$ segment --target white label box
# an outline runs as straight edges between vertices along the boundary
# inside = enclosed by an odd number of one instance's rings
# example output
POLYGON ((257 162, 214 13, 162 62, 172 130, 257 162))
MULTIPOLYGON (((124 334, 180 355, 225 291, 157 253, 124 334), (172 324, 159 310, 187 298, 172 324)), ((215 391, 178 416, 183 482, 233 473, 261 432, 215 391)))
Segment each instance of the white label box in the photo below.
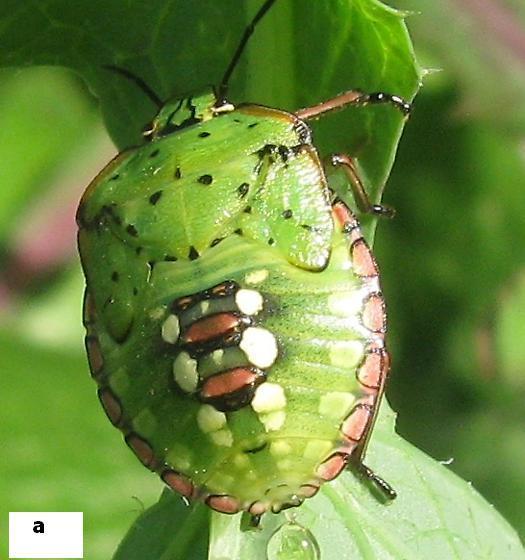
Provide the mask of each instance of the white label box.
POLYGON ((64 558, 71 559, 83 558, 83 512, 9 512, 9 559, 36 559, 45 558, 60 559, 64 558))

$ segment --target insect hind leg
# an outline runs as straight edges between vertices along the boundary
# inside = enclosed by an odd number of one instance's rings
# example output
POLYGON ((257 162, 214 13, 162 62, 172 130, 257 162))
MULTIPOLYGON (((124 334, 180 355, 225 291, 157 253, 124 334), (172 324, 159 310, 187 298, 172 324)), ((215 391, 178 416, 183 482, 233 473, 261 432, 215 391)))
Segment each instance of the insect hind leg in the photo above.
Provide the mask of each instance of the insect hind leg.
POLYGON ((362 456, 359 454, 350 457, 347 468, 355 473, 362 478, 370 482, 377 491, 380 492, 384 499, 388 501, 394 500, 397 496, 397 494, 393 487, 386 481, 378 475, 369 467, 362 462, 362 456))

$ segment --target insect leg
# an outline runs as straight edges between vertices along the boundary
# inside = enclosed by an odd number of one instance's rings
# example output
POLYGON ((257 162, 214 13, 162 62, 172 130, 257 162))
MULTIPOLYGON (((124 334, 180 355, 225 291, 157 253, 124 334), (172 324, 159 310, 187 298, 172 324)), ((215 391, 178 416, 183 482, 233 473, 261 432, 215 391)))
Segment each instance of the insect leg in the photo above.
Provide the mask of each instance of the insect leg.
POLYGON ((399 96, 383 92, 365 93, 358 90, 350 90, 333 98, 313 106, 301 109, 295 112, 296 116, 303 120, 316 119, 328 112, 339 110, 349 106, 364 106, 372 104, 389 104, 401 112, 405 117, 409 115, 412 107, 412 105, 399 96))
MULTIPOLYGON (((357 170, 354 160, 345 154, 333 154, 328 157, 328 165, 337 168, 341 168, 345 173, 349 181, 354 198, 360 211, 384 217, 392 218, 395 214, 395 210, 389 206, 372 203, 357 170)), ((325 162, 325 171, 327 166, 325 162)))
POLYGON ((408 116, 412 109, 412 105, 399 96, 383 92, 363 93, 359 92, 358 96, 351 104, 355 106, 365 106, 371 104, 389 104, 400 111, 403 115, 408 116))
POLYGON ((364 464, 361 456, 356 457, 352 456, 349 460, 349 467, 360 476, 371 482, 377 490, 379 490, 386 500, 390 501, 396 498, 397 494, 390 484, 379 476, 369 467, 364 464))

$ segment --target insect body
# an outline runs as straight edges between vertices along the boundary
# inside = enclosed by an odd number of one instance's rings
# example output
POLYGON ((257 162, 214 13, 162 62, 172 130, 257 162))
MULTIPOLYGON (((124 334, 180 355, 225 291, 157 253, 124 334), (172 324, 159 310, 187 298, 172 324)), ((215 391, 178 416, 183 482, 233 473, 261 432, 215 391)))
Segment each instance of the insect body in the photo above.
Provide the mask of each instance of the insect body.
MULTIPOLYGON (((246 510, 254 516, 299 504, 316 493, 322 483, 333 479, 349 464, 376 482, 392 497, 393 490, 361 463, 390 364, 385 344, 385 311, 375 262, 352 212, 329 188, 326 173, 304 119, 312 115, 306 110, 294 114, 249 103, 236 107, 209 91, 165 104, 154 121, 144 146, 123 152, 101 172, 84 194, 78 211, 79 247, 87 284, 85 303, 86 344, 92 374, 99 386, 99 397, 110 421, 124 432, 126 441, 144 465, 160 474, 165 483, 189 499, 201 499, 214 509, 228 514, 246 510)), ((361 189, 350 159, 336 155, 328 166, 342 166, 361 189)), ((356 104, 375 98, 353 94, 356 104)))

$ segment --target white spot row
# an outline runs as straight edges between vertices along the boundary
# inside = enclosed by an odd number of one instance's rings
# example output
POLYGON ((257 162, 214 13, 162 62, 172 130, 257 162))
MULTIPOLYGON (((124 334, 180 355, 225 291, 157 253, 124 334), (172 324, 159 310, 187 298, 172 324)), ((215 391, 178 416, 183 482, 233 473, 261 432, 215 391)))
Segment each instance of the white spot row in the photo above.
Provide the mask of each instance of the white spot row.
POLYGON ((282 427, 285 421, 286 417, 285 407, 287 402, 283 387, 276 383, 265 382, 258 387, 253 398, 251 405, 255 412, 257 412, 260 420, 264 425, 266 431, 277 431, 282 427))
POLYGON ((275 361, 278 354, 278 349, 275 337, 270 331, 260 327, 249 327, 243 333, 239 346, 244 352, 251 363, 260 368, 269 368, 275 361))
POLYGON ((237 291, 235 297, 235 301, 238 307, 241 312, 247 315, 255 315, 262 310, 264 301, 262 296, 259 292, 255 290, 245 289, 241 289, 237 291))
POLYGON ((173 373, 175 381, 182 390, 188 393, 191 393, 195 391, 197 387, 199 379, 199 375, 197 369, 197 361, 191 357, 187 352, 181 351, 173 362, 173 373))
POLYGON ((177 316, 171 313, 164 322, 161 329, 161 334, 164 341, 170 344, 175 344, 179 338, 180 332, 180 327, 179 320, 177 316))
POLYGON ((216 445, 222 446, 231 447, 233 443, 233 437, 231 432, 227 426, 227 419, 226 414, 217 410, 212 406, 205 404, 200 407, 197 416, 197 423, 201 431, 207 434, 216 445))

